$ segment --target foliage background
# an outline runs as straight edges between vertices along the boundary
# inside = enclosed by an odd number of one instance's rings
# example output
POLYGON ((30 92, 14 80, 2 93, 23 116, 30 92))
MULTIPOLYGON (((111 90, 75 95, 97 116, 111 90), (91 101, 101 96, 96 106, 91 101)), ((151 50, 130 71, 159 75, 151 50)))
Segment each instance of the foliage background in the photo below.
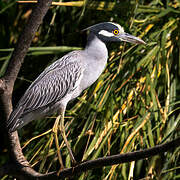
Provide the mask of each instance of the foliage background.
MULTIPOLYGON (((114 154, 130 152, 140 149, 148 148, 171 140, 179 136, 179 125, 180 117, 179 113, 180 95, 180 17, 180 0, 154 0, 150 1, 146 0, 114 1, 91 1, 85 0, 83 5, 79 1, 69 4, 72 6, 54 6, 49 10, 32 43, 32 47, 28 53, 15 84, 13 98, 13 104, 15 105, 33 80, 42 72, 45 67, 69 51, 84 47, 86 42, 86 34, 81 32, 81 30, 93 24, 105 21, 111 21, 119 23, 124 27, 125 31, 142 38, 147 44, 146 46, 142 45, 134 46, 136 45, 125 43, 113 43, 108 45, 109 53, 109 62, 103 74, 95 84, 83 92, 81 96, 76 100, 70 103, 66 112, 66 123, 68 138, 74 152, 75 156, 78 161, 90 159, 114 154)), ((180 179, 179 147, 173 151, 147 159, 115 166, 92 170, 73 178, 74 179, 173 179, 180 179)), ((35 121, 29 124, 19 131, 20 139, 25 156, 36 170, 43 173, 56 170, 59 168, 55 146, 51 130, 56 116, 52 116, 44 119, 35 121)), ((26 23, 34 4, 18 4, 12 0, 1 0, 0 5, 0 77, 5 72, 12 49, 15 45, 18 37, 26 23)), ((58 137, 61 143, 61 151, 66 167, 71 166, 70 158, 62 140, 61 136, 58 137)), ((8 155, 5 143, 3 141, 0 153, 0 163, 1 165, 8 160, 8 155)), ((12 179, 8 175, 1 179, 12 179)))

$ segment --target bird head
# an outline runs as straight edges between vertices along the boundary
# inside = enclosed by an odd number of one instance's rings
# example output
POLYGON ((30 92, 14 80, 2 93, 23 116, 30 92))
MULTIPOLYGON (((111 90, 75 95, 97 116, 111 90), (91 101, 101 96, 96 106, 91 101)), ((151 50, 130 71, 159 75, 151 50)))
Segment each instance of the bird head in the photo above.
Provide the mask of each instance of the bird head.
POLYGON ((94 34, 101 40, 104 42, 121 41, 123 41, 136 44, 147 44, 144 41, 139 38, 129 34, 125 32, 124 31, 123 27, 122 27, 118 24, 111 22, 104 22, 102 23, 96 24, 85 29, 83 30, 88 30, 94 34))

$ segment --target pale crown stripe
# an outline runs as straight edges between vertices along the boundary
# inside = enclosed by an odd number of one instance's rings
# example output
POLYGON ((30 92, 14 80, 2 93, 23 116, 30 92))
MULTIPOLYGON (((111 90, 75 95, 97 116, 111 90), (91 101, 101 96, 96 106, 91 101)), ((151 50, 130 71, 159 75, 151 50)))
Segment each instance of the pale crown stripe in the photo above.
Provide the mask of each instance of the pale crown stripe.
POLYGON ((118 27, 119 30, 119 34, 123 34, 124 32, 123 26, 122 28, 119 24, 117 24, 112 22, 108 22, 118 27))

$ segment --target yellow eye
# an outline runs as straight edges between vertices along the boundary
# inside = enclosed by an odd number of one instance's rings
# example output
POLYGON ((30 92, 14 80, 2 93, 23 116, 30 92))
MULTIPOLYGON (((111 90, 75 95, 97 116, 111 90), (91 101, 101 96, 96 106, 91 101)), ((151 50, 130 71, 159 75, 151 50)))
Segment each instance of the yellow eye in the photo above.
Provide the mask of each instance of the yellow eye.
POLYGON ((114 35, 118 35, 119 33, 119 32, 116 28, 113 32, 114 35))

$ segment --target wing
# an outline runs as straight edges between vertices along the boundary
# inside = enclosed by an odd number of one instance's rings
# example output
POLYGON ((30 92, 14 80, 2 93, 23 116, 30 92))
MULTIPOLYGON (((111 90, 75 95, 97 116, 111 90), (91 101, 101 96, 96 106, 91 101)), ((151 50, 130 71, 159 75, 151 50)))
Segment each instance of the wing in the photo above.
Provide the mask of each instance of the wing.
POLYGON ((16 130, 18 127, 20 123, 22 128, 23 125, 19 122, 21 117, 25 114, 36 110, 40 108, 44 107, 61 100, 65 95, 69 93, 77 87, 83 71, 80 61, 77 60, 77 55, 71 54, 71 57, 66 55, 61 59, 57 61, 47 68, 40 75, 31 85, 20 100, 15 109, 10 116, 9 121, 8 119, 7 126, 8 128, 11 132, 16 130))

